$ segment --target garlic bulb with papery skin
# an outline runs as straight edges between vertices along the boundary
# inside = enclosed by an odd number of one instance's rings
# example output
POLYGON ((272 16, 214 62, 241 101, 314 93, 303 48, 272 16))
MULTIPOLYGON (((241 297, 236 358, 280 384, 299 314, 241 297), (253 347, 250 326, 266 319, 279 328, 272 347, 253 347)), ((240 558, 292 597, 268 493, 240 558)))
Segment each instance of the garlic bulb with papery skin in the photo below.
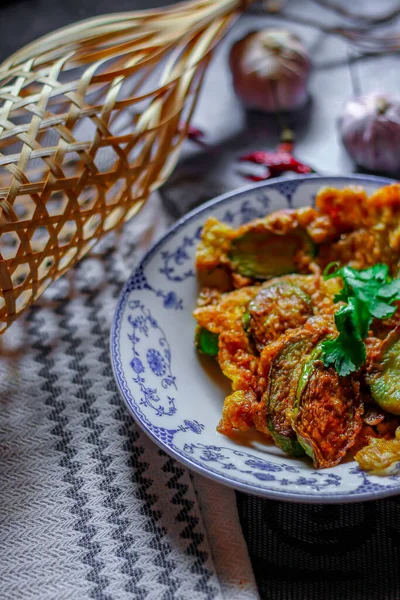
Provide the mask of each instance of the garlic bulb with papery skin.
POLYGON ((374 92, 351 99, 347 102, 339 119, 338 125, 342 141, 349 154, 358 165, 370 170, 391 174, 400 174, 400 100, 383 93, 374 92))
POLYGON ((278 110, 291 111, 299 108, 305 104, 308 97, 306 85, 311 68, 311 60, 297 36, 288 31, 279 29, 267 29, 250 33, 233 45, 230 54, 230 64, 235 92, 247 108, 257 109, 268 112, 274 112, 278 110))

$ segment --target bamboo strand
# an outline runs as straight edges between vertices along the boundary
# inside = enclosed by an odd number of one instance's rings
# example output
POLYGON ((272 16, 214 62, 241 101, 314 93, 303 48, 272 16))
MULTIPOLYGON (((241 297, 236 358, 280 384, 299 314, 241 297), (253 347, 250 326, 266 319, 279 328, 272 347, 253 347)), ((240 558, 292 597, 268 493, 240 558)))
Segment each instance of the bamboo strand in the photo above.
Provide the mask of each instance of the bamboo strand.
POLYGON ((17 51, 0 65, 0 330, 4 329, 56 279, 83 257, 107 231, 119 227, 139 210, 151 193, 165 181, 176 164, 214 48, 248 3, 241 0, 193 0, 162 9, 100 16, 64 28, 40 39, 17 51))

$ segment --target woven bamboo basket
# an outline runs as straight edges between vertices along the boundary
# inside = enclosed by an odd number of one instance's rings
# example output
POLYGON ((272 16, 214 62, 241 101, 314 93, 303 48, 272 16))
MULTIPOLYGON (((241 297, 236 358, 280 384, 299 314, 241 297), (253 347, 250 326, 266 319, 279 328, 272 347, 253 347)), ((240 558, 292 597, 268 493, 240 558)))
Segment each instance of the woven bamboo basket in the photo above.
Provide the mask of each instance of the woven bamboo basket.
POLYGON ((250 0, 200 0, 180 4, 161 10, 113 14, 84 21, 51 34, 21 49, 0 65, 0 330, 4 331, 20 313, 40 296, 47 286, 83 257, 102 236, 136 214, 152 191, 162 184, 175 166, 213 49, 250 0))

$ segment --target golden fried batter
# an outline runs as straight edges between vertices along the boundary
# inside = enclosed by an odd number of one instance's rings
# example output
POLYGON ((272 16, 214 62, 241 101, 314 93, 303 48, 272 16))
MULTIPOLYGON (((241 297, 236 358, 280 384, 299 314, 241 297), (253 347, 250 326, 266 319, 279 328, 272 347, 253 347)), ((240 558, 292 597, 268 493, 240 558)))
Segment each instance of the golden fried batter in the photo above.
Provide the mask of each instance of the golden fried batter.
POLYGON ((260 356, 258 371, 259 376, 265 388, 264 400, 267 407, 268 417, 272 425, 271 429, 283 435, 289 435, 293 431, 287 415, 287 410, 292 408, 295 400, 299 379, 303 365, 310 353, 321 339, 332 333, 334 327, 333 322, 330 318, 320 317, 315 317, 308 320, 304 326, 288 331, 272 343, 265 346, 260 356))
POLYGON ((228 255, 230 244, 236 235, 235 231, 225 224, 220 222, 215 217, 210 217, 203 226, 200 243, 198 245, 196 253, 196 270, 201 281, 204 286, 215 287, 224 291, 232 289, 232 280, 230 274, 228 255))
POLYGON ((300 442, 306 449, 307 454, 313 459, 314 466, 318 468, 332 467, 339 463, 349 449, 354 443, 362 425, 361 415, 362 407, 360 400, 359 383, 351 377, 340 377, 334 368, 326 368, 321 361, 317 360, 314 364, 312 371, 301 395, 297 398, 298 406, 292 411, 291 422, 300 442))
POLYGON ((239 390, 226 397, 225 399, 222 411, 222 418, 217 428, 219 432, 229 436, 236 432, 245 432, 254 427, 268 438, 271 437, 267 424, 265 406, 263 402, 257 399, 257 395, 251 390, 239 390))
POLYGON ((371 266, 377 263, 385 263, 390 266, 393 276, 397 273, 397 264, 399 257, 399 251, 391 247, 389 240, 390 231, 386 229, 381 229, 374 228, 370 229, 361 229, 345 234, 337 242, 321 245, 318 260, 318 264, 324 267, 331 262, 337 262, 342 265, 346 264, 355 269, 363 269, 371 266))
MULTIPOLYGON (((224 331, 243 331, 243 316, 247 310, 247 306, 257 293, 260 288, 256 286, 245 287, 223 295, 214 298, 214 300, 205 305, 203 299, 205 295, 201 296, 201 305, 193 313, 198 325, 218 334, 224 331)), ((206 293, 210 296, 210 291, 206 293)))
POLYGON ((378 263, 386 263, 394 277, 400 271, 400 183, 381 188, 370 197, 359 187, 342 189, 324 188, 317 195, 315 206, 279 211, 235 229, 211 217, 204 225, 196 256, 196 267, 202 287, 194 314, 198 326, 215 336, 213 353, 223 372, 231 381, 233 393, 225 399, 218 431, 227 435, 254 427, 270 438, 287 453, 296 455, 299 448, 311 455, 317 468, 337 465, 351 446, 358 451, 357 459, 362 467, 372 472, 385 471, 400 459, 400 428, 394 441, 393 436, 400 419, 383 411, 374 402, 369 389, 368 374, 379 360, 384 342, 400 322, 400 307, 390 319, 373 321, 366 343, 367 359, 365 368, 354 377, 341 378, 332 368, 326 368, 318 358, 312 358, 322 340, 338 335, 333 317, 342 304, 334 301, 342 286, 340 277, 324 280, 323 269, 332 261, 361 270, 378 263), (363 417, 363 402, 367 409, 363 417))
POLYGON ((289 329, 293 329, 305 323, 308 318, 313 314, 313 308, 310 296, 306 294, 298 287, 286 281, 281 281, 277 283, 262 287, 256 296, 250 302, 248 306, 248 311, 250 315, 250 331, 256 345, 258 351, 261 352, 264 346, 277 338, 289 329))
POLYGON ((355 457, 361 469, 367 471, 371 474, 380 476, 400 474, 400 427, 398 427, 395 434, 395 439, 378 439, 374 437, 370 437, 370 444, 359 450, 355 457))
POLYGON ((222 371, 232 382, 232 390, 245 389, 257 390, 258 385, 257 380, 258 358, 251 351, 249 340, 245 332, 239 332, 223 331, 219 336, 219 344, 218 361, 222 371))
POLYGON ((256 401, 256 395, 250 390, 239 390, 226 397, 224 403, 222 411, 222 418, 217 428, 219 432, 229 436, 235 431, 246 431, 255 425, 252 418, 252 410, 253 406, 256 401))

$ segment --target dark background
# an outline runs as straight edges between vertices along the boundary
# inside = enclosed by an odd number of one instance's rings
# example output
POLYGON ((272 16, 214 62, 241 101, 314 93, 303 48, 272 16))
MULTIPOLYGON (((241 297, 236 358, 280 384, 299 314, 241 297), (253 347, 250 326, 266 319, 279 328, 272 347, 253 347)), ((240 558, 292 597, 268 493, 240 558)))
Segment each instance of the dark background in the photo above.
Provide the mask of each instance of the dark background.
MULTIPOLYGON (((281 19, 249 13, 243 16, 218 49, 208 73, 193 124, 204 130, 208 150, 200 149, 188 141, 185 146, 179 166, 161 193, 173 219, 191 207, 222 192, 244 184, 236 159, 244 150, 270 148, 277 143, 279 131, 275 120, 257 113, 246 113, 234 95, 227 66, 227 53, 232 42, 251 29, 276 25, 286 27, 300 35, 313 58, 314 68, 309 84, 310 98, 309 105, 291 120, 297 132, 297 156, 323 174, 347 173, 357 169, 342 148, 337 134, 336 121, 344 102, 353 92, 348 63, 350 46, 340 38, 323 33, 320 29, 299 23, 296 15, 303 20, 314 19, 325 25, 344 24, 344 20, 336 14, 317 5, 316 0, 291 0, 284 12, 291 18, 281 19)), ((291 505, 238 494, 238 508, 244 532, 263 599, 278 600, 400 600, 400 502, 397 498, 348 506, 317 506, 291 505)), ((41 35, 77 20, 108 12, 149 8, 165 4, 160 0, 0 0, 0 60, 21 46, 41 35)), ((362 92, 377 90, 400 93, 400 63, 397 53, 359 58, 354 64, 362 92)), ((353 0, 344 4, 363 14, 384 12, 399 1, 379 0, 353 0)), ((400 20, 377 30, 382 33, 388 30, 399 31, 400 20)))

